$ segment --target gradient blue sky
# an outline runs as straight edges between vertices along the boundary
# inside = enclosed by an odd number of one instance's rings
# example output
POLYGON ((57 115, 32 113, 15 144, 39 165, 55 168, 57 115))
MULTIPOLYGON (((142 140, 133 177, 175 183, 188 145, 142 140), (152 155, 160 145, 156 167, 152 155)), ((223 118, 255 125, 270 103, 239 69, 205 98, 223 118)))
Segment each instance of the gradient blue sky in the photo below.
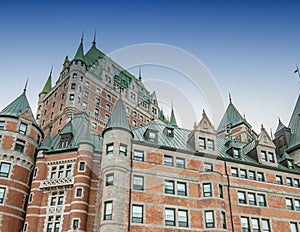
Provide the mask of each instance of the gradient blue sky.
MULTIPOLYGON (((189 52, 205 64, 215 79, 223 96, 225 107, 228 103, 228 92, 231 92, 233 103, 258 132, 262 123, 268 131, 276 128, 279 116, 287 125, 300 90, 300 79, 294 72, 296 64, 300 64, 299 28, 300 16, 300 2, 272 1, 216 1, 151 1, 147 2, 137 1, 57 1, 33 2, 29 1, 11 2, 6 1, 0 8, 0 57, 1 83, 0 105, 1 109, 22 92, 26 79, 29 78, 27 94, 33 110, 36 111, 37 96, 45 82, 53 65, 53 82, 57 79, 65 56, 73 57, 78 46, 83 29, 85 33, 84 39, 85 51, 90 47, 94 32, 97 31, 97 47, 107 53, 126 46, 143 43, 159 43, 171 45, 189 52)), ((145 68, 142 75, 145 80, 153 78, 154 73, 157 79, 159 71, 145 68)), ((173 74, 162 71, 162 75, 171 83, 180 83, 173 74)), ((193 121, 181 123, 184 127, 192 128, 193 121)), ((181 102, 178 106, 174 101, 174 107, 182 107, 181 102)), ((158 99, 161 94, 157 92, 158 99)), ((191 101, 197 102, 198 98, 191 101)), ((219 122, 214 122, 216 127, 219 122)))

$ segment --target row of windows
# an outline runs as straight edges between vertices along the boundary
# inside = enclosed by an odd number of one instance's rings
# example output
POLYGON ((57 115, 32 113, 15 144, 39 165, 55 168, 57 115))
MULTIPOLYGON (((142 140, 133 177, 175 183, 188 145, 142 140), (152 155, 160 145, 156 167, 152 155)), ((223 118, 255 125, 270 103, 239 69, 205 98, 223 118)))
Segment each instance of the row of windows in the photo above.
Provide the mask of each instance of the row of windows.
POLYGON ((238 177, 252 180, 263 181, 261 182, 265 181, 264 174, 261 172, 251 171, 253 170, 240 169, 233 167, 231 169, 231 175, 234 177, 238 177))
POLYGON ((214 140, 210 139, 205 139, 207 138, 200 137, 198 141, 199 143, 199 148, 202 150, 206 150, 206 149, 210 151, 214 151, 215 149, 215 147, 214 140))
POLYGON ((271 231, 270 224, 269 220, 267 219, 251 217, 246 217, 242 216, 241 219, 242 232, 269 232, 271 231))
MULTIPOLYGON (((171 208, 165 208, 164 211, 164 222, 166 226, 189 227, 189 214, 188 210, 183 209, 171 208)), ((144 223, 144 206, 135 204, 133 205, 132 206, 132 214, 131 221, 134 223, 144 223)), ((215 215, 214 211, 210 210, 208 210, 204 212, 205 227, 208 228, 214 228, 215 226, 215 215)), ((104 202, 104 215, 103 219, 106 220, 112 220, 113 206, 113 201, 106 201, 108 202, 104 202)), ((222 226, 225 230, 227 227, 226 222, 226 218, 225 211, 221 213, 222 226)))
POLYGON ((299 199, 287 198, 286 199, 286 208, 289 210, 293 210, 300 211, 300 201, 299 199))
POLYGON ((265 206, 263 207, 267 206, 266 198, 264 194, 262 194, 251 192, 238 191, 238 202, 241 204, 247 204, 252 205, 265 206))
POLYGON ((261 153, 260 151, 262 161, 267 162, 275 163, 274 153, 272 152, 267 152, 262 150, 261 153))
POLYGON ((290 222, 290 231, 293 232, 299 232, 300 231, 300 227, 299 223, 295 222, 290 222))
MULTIPOLYGON (((28 125, 24 123, 21 122, 18 129, 18 132, 23 135, 26 135, 27 131, 27 129, 28 125)), ((5 128, 5 121, 0 121, 0 130, 4 130, 5 128)))
MULTIPOLYGON (((294 179, 290 177, 286 177, 286 185, 288 186, 295 187, 299 188, 300 186, 300 184, 299 179, 294 178, 294 179)), ((283 177, 279 175, 276 175, 276 183, 280 185, 283 185, 284 184, 283 179, 283 177)))

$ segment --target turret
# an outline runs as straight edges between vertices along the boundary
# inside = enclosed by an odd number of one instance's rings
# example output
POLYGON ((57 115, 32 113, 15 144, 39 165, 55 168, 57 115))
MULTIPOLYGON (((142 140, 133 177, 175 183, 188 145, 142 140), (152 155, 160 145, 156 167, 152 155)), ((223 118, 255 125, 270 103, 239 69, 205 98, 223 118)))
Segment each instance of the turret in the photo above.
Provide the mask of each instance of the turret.
POLYGON ((131 164, 131 142, 133 135, 127 118, 122 99, 119 98, 115 106, 110 119, 102 134, 103 138, 103 150, 101 168, 101 176, 103 180, 103 185, 101 217, 101 232, 120 231, 125 231, 127 218, 126 217, 128 207, 127 203, 128 201, 127 196, 128 196, 131 164))
POLYGON ((43 133, 36 123, 26 96, 26 86, 24 92, 19 96, 0 112, 0 167, 1 171, 0 180, 0 208, 1 216, 0 231, 20 231, 22 230, 25 217, 25 212, 28 200, 32 200, 29 195, 30 191, 30 183, 35 164, 36 149, 39 145, 40 141, 43 137, 43 133))

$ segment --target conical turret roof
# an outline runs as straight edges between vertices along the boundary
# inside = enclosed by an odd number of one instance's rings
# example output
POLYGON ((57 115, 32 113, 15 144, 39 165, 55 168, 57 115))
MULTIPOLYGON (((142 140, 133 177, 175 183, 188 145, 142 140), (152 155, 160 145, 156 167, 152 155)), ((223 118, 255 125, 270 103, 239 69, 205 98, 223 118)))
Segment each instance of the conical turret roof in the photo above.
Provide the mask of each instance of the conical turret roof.
POLYGON ((172 107, 170 119, 169 122, 168 126, 169 125, 173 127, 178 127, 177 124, 174 112, 173 108, 172 107))
POLYGON ((290 140, 289 144, 289 148, 291 148, 295 147, 295 146, 300 144, 300 94, 299 94, 294 110, 289 123, 289 128, 291 128, 291 132, 292 131, 290 140))
POLYGON ((50 92, 52 88, 52 68, 49 75, 49 76, 41 92, 39 93, 42 94, 46 94, 50 92))
POLYGON ((73 60, 79 60, 83 62, 85 62, 84 55, 83 44, 83 40, 82 38, 79 46, 77 50, 73 60))

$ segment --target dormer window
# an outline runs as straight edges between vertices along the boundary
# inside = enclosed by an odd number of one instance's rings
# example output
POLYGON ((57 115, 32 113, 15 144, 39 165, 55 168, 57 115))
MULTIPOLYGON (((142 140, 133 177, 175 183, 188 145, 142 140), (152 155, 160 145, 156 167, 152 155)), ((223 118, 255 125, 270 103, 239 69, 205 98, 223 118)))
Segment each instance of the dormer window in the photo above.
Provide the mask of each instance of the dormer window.
POLYGON ((199 141, 199 148, 203 150, 206 149, 205 138, 201 138, 200 136, 199 141))
POLYGON ((62 134, 61 137, 60 144, 60 148, 63 148, 68 147, 72 138, 72 137, 71 133, 66 133, 68 134, 62 134))
POLYGON ((214 151, 214 140, 209 139, 207 140, 208 150, 213 151, 214 151))
POLYGON ((154 142, 158 141, 157 140, 157 132, 153 131, 149 131, 149 138, 148 136, 149 141, 154 142))
POLYGON ((267 161, 266 152, 265 151, 261 151, 261 157, 262 161, 266 161, 265 162, 267 161))
POLYGON ((169 127, 166 127, 164 130, 164 134, 169 137, 174 137, 174 129, 169 127))
POLYGON ((293 161, 289 160, 287 160, 287 166, 289 169, 293 169, 294 167, 294 165, 293 161))
POLYGON ((275 162, 274 158, 274 154, 270 152, 268 154, 269 162, 275 163, 273 162, 275 162))
POLYGON ((240 156, 240 150, 237 148, 233 148, 233 157, 235 158, 239 158, 240 156))
POLYGON ((231 132, 231 124, 227 125, 226 125, 225 129, 225 133, 228 134, 232 133, 231 132))

